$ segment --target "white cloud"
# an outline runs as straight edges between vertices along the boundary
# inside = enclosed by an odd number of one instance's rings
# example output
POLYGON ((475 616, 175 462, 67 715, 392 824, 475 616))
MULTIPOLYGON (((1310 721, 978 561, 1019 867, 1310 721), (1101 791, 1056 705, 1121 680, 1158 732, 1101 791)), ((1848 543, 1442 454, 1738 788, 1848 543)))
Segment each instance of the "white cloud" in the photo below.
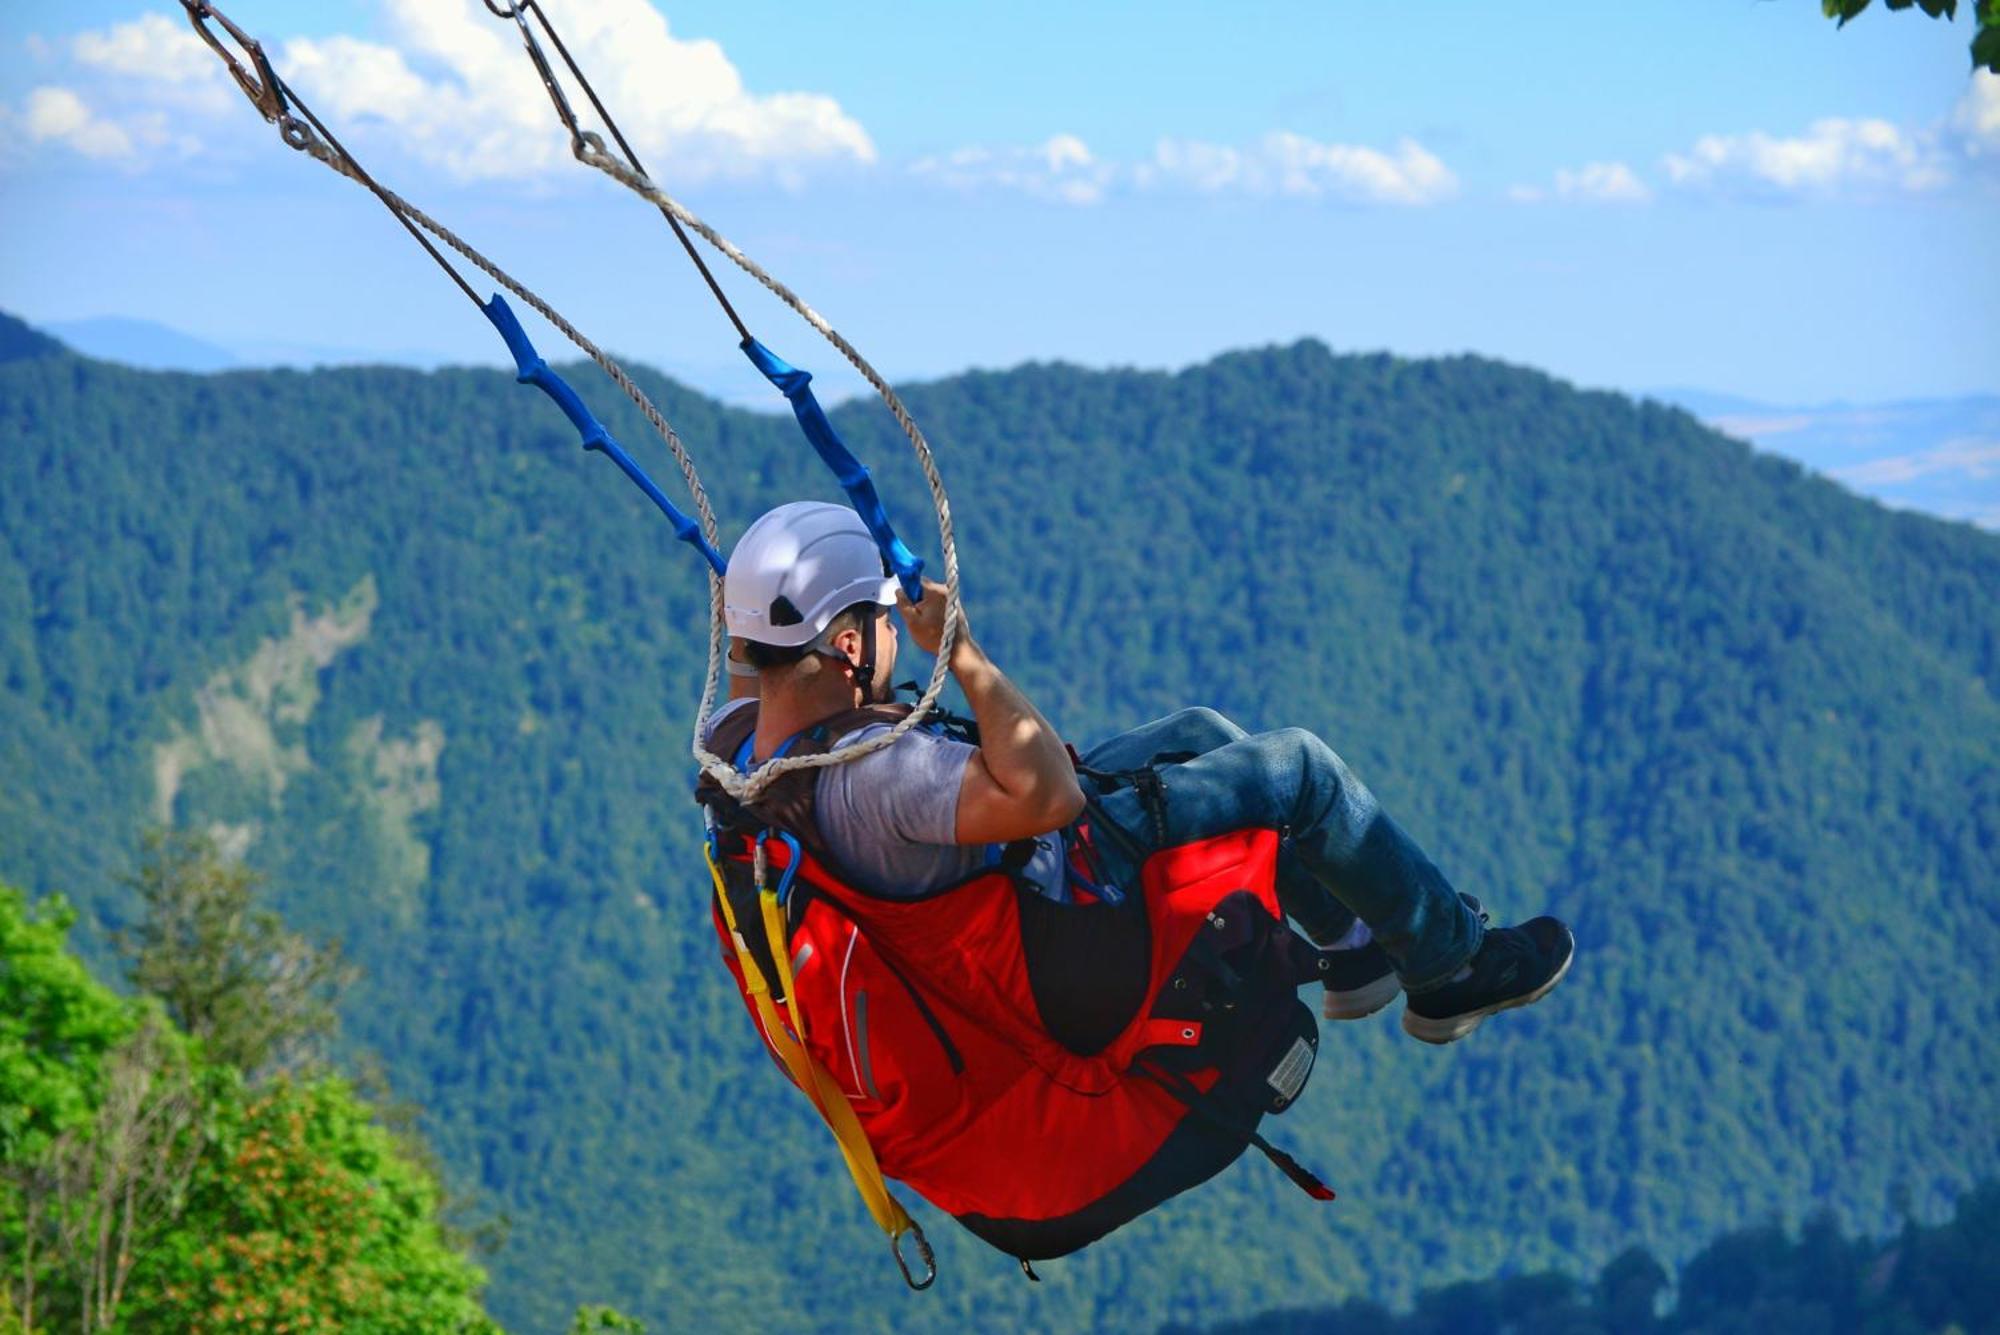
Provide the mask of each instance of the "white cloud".
POLYGON ((1909 454, 1889 456, 1834 470, 1832 476, 1859 486, 1875 486, 1905 483, 1941 473, 1961 474, 1972 480, 1985 480, 2000 475, 2000 442, 1970 438, 1950 441, 1933 449, 1909 454))
POLYGON ((1929 192, 1949 181, 1948 163, 1933 134, 1909 131, 1881 119, 1826 118, 1814 123, 1803 136, 1777 137, 1758 130, 1743 134, 1702 136, 1687 153, 1668 154, 1663 165, 1673 186, 1690 191, 1772 198, 1789 198, 1929 192))
POLYGON ((1159 140, 1150 159, 1137 163, 1105 162, 1074 134, 1058 134, 1035 146, 999 149, 975 147, 920 159, 909 168, 916 175, 959 189, 1002 188, 1077 204, 1097 204, 1115 189, 1188 190, 1210 194, 1236 193, 1257 197, 1329 198, 1359 204, 1425 205, 1440 202, 1456 193, 1457 177, 1436 157, 1413 140, 1402 140, 1393 151, 1316 141, 1288 132, 1275 132, 1246 147, 1170 138, 1159 140))
POLYGON ((1100 202, 1117 174, 1112 166, 1099 162, 1083 140, 1071 134, 1056 134, 1040 144, 1026 148, 966 148, 912 162, 911 173, 962 190, 996 187, 1021 191, 1031 196, 1084 206, 1100 202))
MULTIPOLYGON (((400 45, 393 47, 345 36, 289 41, 283 48, 281 71, 324 116, 377 121, 396 131, 408 152, 460 179, 527 178, 566 163, 569 147, 547 96, 510 27, 495 21, 476 0, 383 0, 400 45)), ((751 93, 718 43, 674 38, 665 19, 644 0, 592 0, 563 7, 563 37, 650 169, 668 184, 711 178, 770 176, 794 182, 806 167, 827 162, 871 163, 877 155, 868 134, 832 97, 807 92, 751 93)), ((571 87, 571 103, 588 113, 582 93, 571 87)))
POLYGON ((1809 414, 1793 414, 1773 416, 1750 414, 1727 414, 1708 419, 1708 425, 1723 433, 1737 438, 1762 442, 1764 438, 1793 433, 1815 426, 1819 420, 1809 414))
POLYGON ((76 92, 66 87, 42 86, 30 91, 22 115, 23 127, 30 138, 37 142, 58 142, 84 156, 95 159, 125 159, 134 155, 135 147, 131 134, 118 124, 95 113, 76 92))
POLYGON ((1968 157, 2000 156, 2000 76, 1981 69, 1974 73, 1969 88, 1957 105, 1952 116, 1951 127, 1968 157))
POLYGON ((1592 162, 1577 169, 1557 169, 1552 187, 1516 185, 1509 188, 1506 195, 1512 202, 1530 204, 1554 200, 1567 202, 1626 204, 1643 204, 1652 200, 1653 192, 1631 167, 1621 162, 1592 162))
POLYGON ((222 79, 222 65, 187 23, 172 21, 162 14, 149 13, 136 20, 76 36, 72 44, 73 53, 82 64, 114 74, 173 84, 212 84, 222 79))
POLYGON ((1188 140, 1162 139, 1150 162, 1134 170, 1133 179, 1140 185, 1190 188, 1203 192, 1332 199, 1367 204, 1425 205, 1441 202, 1457 192, 1457 178, 1443 162, 1414 140, 1404 139, 1390 152, 1362 146, 1321 142, 1280 130, 1245 148, 1188 140))
POLYGON ((1947 504, 1938 511, 1949 518, 1962 519, 1985 529, 2000 531, 2000 505, 1973 502, 1958 504, 1947 504))
MULTIPOLYGON (((498 21, 476 0, 378 0, 395 45, 346 34, 268 44, 279 74, 368 162, 387 147, 458 180, 532 178, 557 172, 573 173, 566 135, 511 25, 498 21)), ((561 14, 565 39, 649 167, 670 185, 718 177, 796 180, 818 163, 872 163, 876 152, 867 132, 830 97, 810 92, 753 93, 715 41, 678 39, 647 0, 569 0, 561 14)), ((190 28, 158 13, 79 36, 66 44, 84 91, 61 90, 91 111, 43 99, 40 138, 103 159, 147 144, 166 143, 187 152, 199 130, 208 137, 254 128, 255 119, 216 57, 190 28)), ((580 90, 570 88, 573 104, 588 111, 580 90)))
MULTIPOLYGON (((143 171, 162 157, 185 159, 202 149, 199 120, 227 110, 232 84, 190 28, 175 25, 161 15, 149 14, 134 21, 83 34, 60 44, 32 36, 27 45, 39 64, 66 63, 65 83, 36 86, 17 107, 0 107, 6 124, 24 131, 28 145, 55 145, 86 158, 115 165, 123 171, 143 171)), ((8 154, 7 167, 18 165, 24 155, 8 154)))
POLYGON ((1652 190, 1623 162, 1596 162, 1574 170, 1562 169, 1556 172, 1555 194, 1560 199, 1606 203, 1643 203, 1652 199, 1652 190))

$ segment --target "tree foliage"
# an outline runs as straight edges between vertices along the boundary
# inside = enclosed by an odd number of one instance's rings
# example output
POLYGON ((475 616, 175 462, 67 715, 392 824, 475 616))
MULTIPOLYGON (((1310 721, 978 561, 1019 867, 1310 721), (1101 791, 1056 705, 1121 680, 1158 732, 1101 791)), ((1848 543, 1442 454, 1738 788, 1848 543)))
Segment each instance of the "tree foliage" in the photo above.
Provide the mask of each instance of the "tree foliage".
POLYGON ((261 877, 244 863, 223 857, 210 834, 156 829, 146 834, 140 870, 128 883, 138 897, 141 916, 136 927, 117 936, 134 987, 160 1000, 177 1026, 202 1043, 210 1059, 254 1077, 273 1069, 289 1072, 308 1064, 338 1028, 337 999, 355 972, 343 963, 337 944, 319 945, 288 929, 276 913, 255 903, 261 877))
MULTIPOLYGON (((85 1330, 110 1329, 118 1319, 133 1270, 184 1214, 189 1183, 202 1151, 203 1100, 184 1039, 170 1032, 156 1010, 148 1009, 136 1029, 106 1055, 97 1112, 91 1121, 61 1134, 44 1157, 24 1162, 23 1218, 24 1248, 33 1248, 44 1224, 53 1235, 61 1267, 75 1281, 78 1325, 85 1330)), ((33 1261, 24 1257, 24 1281, 32 1283, 33 1261)), ((33 1300, 24 1298, 23 1311, 32 1317, 33 1300)))
MULTIPOLYGON (((1992 73, 2000 75, 2000 0, 1972 0, 1975 32, 1971 45, 1971 58, 1974 68, 1983 68, 1992 73)), ((1886 7, 1892 11, 1920 8, 1923 13, 1933 18, 1954 19, 1958 10, 1959 0, 1885 0, 1886 7)), ((1843 26, 1868 8, 1872 0, 1822 0, 1823 13, 1843 26)))
POLYGON ((63 945, 71 914, 58 900, 31 909, 21 892, 0 884, 0 1127, 0 1333, 23 1335, 39 1330, 149 1332, 401 1332, 475 1335, 496 1330, 479 1305, 485 1275, 460 1254, 437 1219, 437 1183, 404 1145, 336 1076, 278 1077, 253 1087, 231 1066, 169 1024, 158 997, 119 998, 94 981, 63 945))
POLYGON ((183 1329, 195 1335, 217 1332, 480 1332, 494 1331, 477 1301, 485 1275, 448 1246, 437 1221, 438 1187, 336 1077, 302 1083, 284 1076, 217 1109, 209 1147, 191 1191, 190 1221, 170 1248, 154 1255, 144 1275, 152 1303, 135 1305, 139 1328, 183 1329))
POLYGON ((0 362, 45 357, 65 356, 67 351, 60 342, 36 330, 14 317, 0 311, 0 362))

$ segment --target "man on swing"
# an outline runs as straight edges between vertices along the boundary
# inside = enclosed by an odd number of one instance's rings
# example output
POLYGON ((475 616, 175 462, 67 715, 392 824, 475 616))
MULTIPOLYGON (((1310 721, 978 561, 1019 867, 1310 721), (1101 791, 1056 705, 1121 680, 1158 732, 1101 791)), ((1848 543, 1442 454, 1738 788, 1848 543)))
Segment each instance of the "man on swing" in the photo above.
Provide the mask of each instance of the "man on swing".
MULTIPOLYGON (((1490 929, 1476 901, 1460 895, 1327 745, 1307 730, 1292 728, 1252 736, 1213 710, 1193 707, 1108 740, 1082 755, 1086 771, 1117 772, 1156 767, 1159 802, 1136 786, 1079 782, 1078 769, 1054 729, 985 654, 961 619, 949 665, 978 724, 978 746, 918 727, 884 750, 816 771, 811 809, 820 839, 839 864, 877 895, 913 898, 964 879, 996 860, 1000 846, 1034 847, 1020 872, 1042 895, 1068 900, 1073 876, 1062 833, 1089 807, 1092 824, 1120 836, 1097 841, 1106 883, 1089 887, 1104 899, 1138 883, 1138 866, 1156 850, 1247 827, 1282 831, 1276 894, 1286 914, 1327 954, 1325 1016, 1361 1019, 1406 993, 1403 1029, 1422 1041, 1440 1045, 1463 1037, 1494 1013, 1538 1001, 1561 980, 1573 956, 1572 933, 1552 916, 1490 929)), ((708 734, 754 698, 758 714, 742 758, 754 765, 779 754, 792 738, 860 707, 889 701, 898 645, 893 605, 919 648, 934 655, 942 644, 946 602, 942 586, 926 581, 924 599, 913 604, 889 577, 862 518, 846 506, 796 501, 767 512, 748 529, 728 559, 724 598, 731 649, 732 699, 708 721, 708 734)), ((834 749, 888 728, 877 720, 824 739, 834 749)))

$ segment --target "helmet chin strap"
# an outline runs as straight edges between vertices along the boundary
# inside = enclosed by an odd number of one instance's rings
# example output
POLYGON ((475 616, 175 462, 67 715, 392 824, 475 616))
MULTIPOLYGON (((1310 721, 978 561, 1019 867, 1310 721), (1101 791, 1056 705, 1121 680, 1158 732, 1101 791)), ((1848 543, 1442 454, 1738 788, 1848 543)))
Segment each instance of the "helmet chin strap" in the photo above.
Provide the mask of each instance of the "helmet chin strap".
POLYGON ((811 650, 841 662, 851 670, 860 693, 860 705, 865 706, 877 703, 874 682, 878 649, 877 623, 880 614, 866 618, 860 628, 862 648, 859 662, 848 660, 843 652, 833 647, 829 636, 824 635, 811 646, 811 650))
POLYGON ((862 655, 860 663, 854 667, 860 691, 860 704, 866 706, 874 703, 877 648, 877 623, 880 615, 871 615, 865 620, 861 629, 862 639, 862 655))

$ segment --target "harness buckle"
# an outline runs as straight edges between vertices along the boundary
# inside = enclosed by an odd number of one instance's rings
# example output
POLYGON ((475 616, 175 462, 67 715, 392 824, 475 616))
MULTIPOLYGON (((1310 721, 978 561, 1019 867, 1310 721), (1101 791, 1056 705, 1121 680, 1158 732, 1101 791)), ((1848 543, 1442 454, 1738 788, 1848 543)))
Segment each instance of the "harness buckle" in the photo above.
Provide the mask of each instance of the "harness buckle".
POLYGON ((892 1253, 907 1285, 914 1291, 922 1291, 933 1285, 938 1273, 934 1253, 920 1226, 912 1219, 904 1233, 892 1234, 890 1240, 892 1253), (924 1274, 920 1281, 912 1273, 911 1268, 902 1251, 902 1239, 906 1233, 914 1236, 920 1259, 924 1268, 924 1274))

